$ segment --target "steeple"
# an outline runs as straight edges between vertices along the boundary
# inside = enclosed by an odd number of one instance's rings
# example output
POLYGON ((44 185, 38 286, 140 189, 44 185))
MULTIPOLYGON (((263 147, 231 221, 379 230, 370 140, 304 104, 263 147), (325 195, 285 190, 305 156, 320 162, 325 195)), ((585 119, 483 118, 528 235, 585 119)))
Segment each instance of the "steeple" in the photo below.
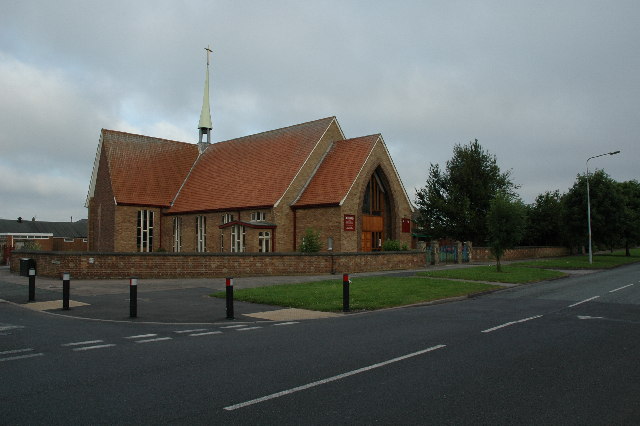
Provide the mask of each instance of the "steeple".
POLYGON ((200 154, 204 151, 210 143, 212 125, 209 100, 209 72, 210 54, 212 51, 209 47, 205 48, 207 57, 207 62, 204 88, 203 101, 199 122, 198 126, 199 130, 199 140, 198 145, 200 154), (203 135, 206 135, 206 141, 203 141, 203 135))

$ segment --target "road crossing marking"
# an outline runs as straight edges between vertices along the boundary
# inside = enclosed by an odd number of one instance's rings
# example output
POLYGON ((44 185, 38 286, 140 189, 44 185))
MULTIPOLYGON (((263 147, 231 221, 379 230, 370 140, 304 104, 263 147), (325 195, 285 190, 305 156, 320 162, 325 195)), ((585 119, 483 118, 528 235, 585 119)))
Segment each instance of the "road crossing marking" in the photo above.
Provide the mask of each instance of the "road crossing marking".
POLYGON ((510 322, 488 329, 482 331, 482 333, 488 333, 508 326, 528 321, 542 317, 544 315, 536 315, 538 316, 534 316, 519 320, 510 322))
POLYGON ((157 334, 141 334, 143 335, 138 335, 123 337, 126 339, 135 339, 151 337, 157 336, 157 334))
POLYGON ((374 364, 331 377, 312 382, 307 384, 282 391, 248 401, 224 407, 224 410, 231 411, 273 399, 318 386, 342 379, 378 368, 407 359, 446 347, 446 345, 437 345, 432 347, 398 357, 389 360, 374 364))
POLYGON ((136 340, 135 343, 145 343, 163 341, 170 340, 173 338, 169 337, 161 337, 157 338, 147 339, 140 340, 136 340))
POLYGON ((281 323, 273 324, 273 326, 284 326, 289 325, 296 324, 300 323, 297 321, 292 321, 288 322, 285 322, 281 323))
POLYGON ((211 331, 207 332, 202 332, 189 334, 189 336, 194 337, 200 336, 211 335, 222 334, 222 332, 220 331, 211 331))
POLYGON ((253 330, 262 328, 264 328, 260 326, 256 326, 254 327, 239 328, 235 331, 240 331, 238 332, 253 330))
POLYGON ((101 345, 97 345, 80 347, 74 348, 73 351, 83 351, 88 350, 99 349, 116 346, 115 344, 105 344, 101 345))
POLYGON ((25 348, 21 349, 9 350, 0 352, 0 356, 7 355, 19 354, 21 353, 24 355, 19 355, 7 357, 2 358, 0 357, 0 362, 11 361, 30 358, 34 357, 43 356, 43 353, 36 353, 24 354, 26 352, 31 352, 35 350, 32 348, 25 348))
POLYGON ((237 325, 233 325, 220 327, 220 328, 225 329, 232 328, 236 328, 247 327, 247 325, 245 324, 239 324, 237 325))
POLYGON ((75 342, 63 344, 61 346, 65 347, 76 346, 84 345, 88 345, 96 343, 101 343, 104 341, 102 340, 93 340, 89 341, 75 342))
POLYGON ((188 333, 199 332, 207 330, 208 329, 200 328, 202 329, 198 329, 182 330, 175 331, 173 332, 179 334, 188 333))

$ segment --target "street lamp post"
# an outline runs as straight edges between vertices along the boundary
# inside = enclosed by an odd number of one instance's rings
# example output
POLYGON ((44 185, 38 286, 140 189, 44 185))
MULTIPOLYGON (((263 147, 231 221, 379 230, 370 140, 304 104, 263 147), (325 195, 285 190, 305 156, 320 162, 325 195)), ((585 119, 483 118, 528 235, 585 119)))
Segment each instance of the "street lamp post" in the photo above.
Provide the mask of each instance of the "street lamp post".
POLYGON ((588 164, 589 160, 603 156, 608 155, 614 155, 620 153, 620 150, 612 152, 606 153, 590 157, 586 161, 586 168, 587 190, 587 205, 588 227, 588 231, 589 253, 589 263, 592 264, 592 235, 591 228, 590 207, 590 203, 589 180, 589 173, 588 164))

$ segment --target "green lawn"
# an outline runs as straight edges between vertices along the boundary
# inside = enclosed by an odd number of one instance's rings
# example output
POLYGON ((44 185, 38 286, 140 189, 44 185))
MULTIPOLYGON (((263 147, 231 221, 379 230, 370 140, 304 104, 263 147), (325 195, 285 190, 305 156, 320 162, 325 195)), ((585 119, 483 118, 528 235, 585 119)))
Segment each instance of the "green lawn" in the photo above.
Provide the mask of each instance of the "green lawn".
MULTIPOLYGON (((471 294, 501 288, 498 286, 471 282, 443 280, 420 277, 364 277, 353 278, 350 287, 350 310, 372 310, 390 307, 406 305, 471 294)), ((235 290, 233 300, 320 311, 342 311, 342 280, 328 280, 308 283, 281 285, 235 290)), ((225 298, 225 292, 219 292, 211 295, 220 298, 225 298)))
POLYGON ((545 259, 514 263, 513 265, 535 267, 540 268, 563 269, 607 269, 630 263, 640 262, 640 250, 636 249, 631 251, 632 257, 624 257, 624 251, 618 252, 611 254, 598 254, 593 256, 593 263, 589 264, 588 255, 583 255, 563 257, 550 259, 545 259))
POLYGON ((527 283, 541 281, 549 279, 561 277, 567 275, 561 272, 528 267, 508 265, 502 265, 503 272, 496 272, 496 265, 482 266, 422 272, 417 274, 421 276, 456 279, 496 282, 513 283, 527 283))

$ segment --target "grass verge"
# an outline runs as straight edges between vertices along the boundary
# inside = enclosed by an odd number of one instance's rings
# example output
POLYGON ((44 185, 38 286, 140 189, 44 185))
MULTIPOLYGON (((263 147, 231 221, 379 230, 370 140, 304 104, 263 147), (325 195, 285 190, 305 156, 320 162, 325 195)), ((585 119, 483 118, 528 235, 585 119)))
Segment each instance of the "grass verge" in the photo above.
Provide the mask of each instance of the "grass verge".
POLYGON ((624 252, 615 252, 612 254, 599 254, 593 256, 593 263, 589 264, 588 255, 582 255, 548 259, 535 260, 531 261, 515 263, 511 265, 535 267, 538 268, 564 269, 608 269, 622 265, 631 263, 640 262, 640 252, 633 249, 631 258, 624 256, 624 252))
POLYGON ((557 271, 551 271, 542 269, 520 266, 506 265, 502 265, 503 272, 496 272, 496 265, 484 265, 482 266, 445 270, 421 272, 417 274, 421 276, 444 278, 509 283, 530 283, 564 276, 567 274, 557 271))
MULTIPOLYGON (((443 280, 418 277, 363 277, 353 278, 350 287, 350 307, 352 311, 359 310, 373 310, 391 307, 400 306, 477 293, 500 288, 499 286, 472 282, 443 280)), ((288 307, 321 311, 342 311, 342 280, 329 280, 308 283, 281 285, 235 290, 234 299, 240 301, 288 307)), ((212 293, 213 297, 225 298, 225 292, 212 293)))

